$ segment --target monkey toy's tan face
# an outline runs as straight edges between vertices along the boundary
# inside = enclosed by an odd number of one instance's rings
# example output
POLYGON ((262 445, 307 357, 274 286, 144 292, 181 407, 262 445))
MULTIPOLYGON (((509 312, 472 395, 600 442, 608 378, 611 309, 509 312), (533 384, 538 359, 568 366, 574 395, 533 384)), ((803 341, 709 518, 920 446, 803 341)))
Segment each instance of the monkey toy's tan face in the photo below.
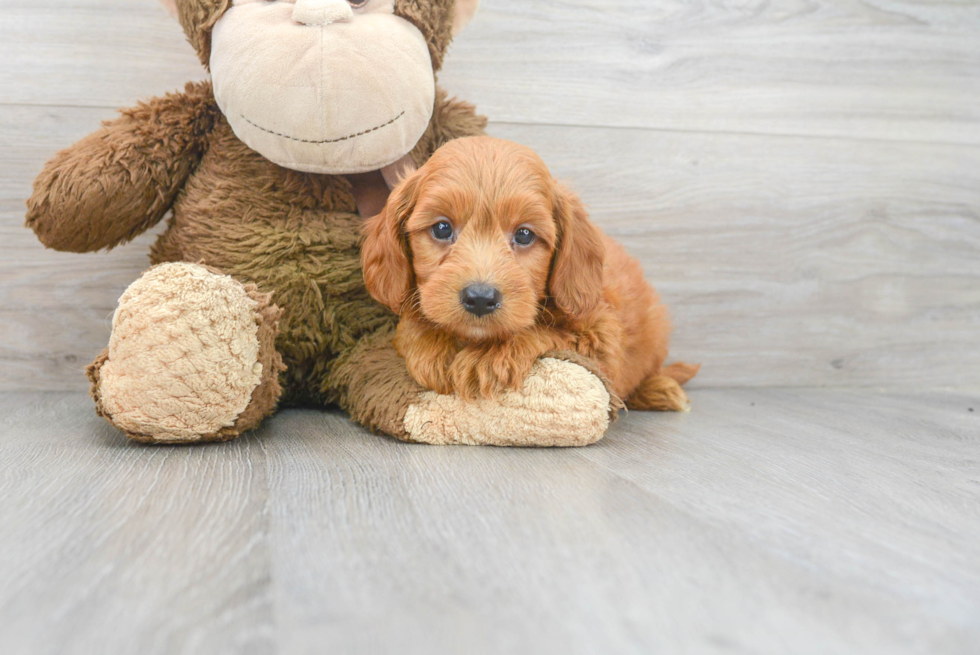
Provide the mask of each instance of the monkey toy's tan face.
POLYGON ((306 172, 340 174, 373 171, 394 163, 410 151, 423 134, 431 118, 435 92, 433 67, 426 41, 416 26, 393 13, 395 0, 237 0, 215 23, 211 37, 210 67, 216 100, 237 136, 251 148, 281 166, 306 172))

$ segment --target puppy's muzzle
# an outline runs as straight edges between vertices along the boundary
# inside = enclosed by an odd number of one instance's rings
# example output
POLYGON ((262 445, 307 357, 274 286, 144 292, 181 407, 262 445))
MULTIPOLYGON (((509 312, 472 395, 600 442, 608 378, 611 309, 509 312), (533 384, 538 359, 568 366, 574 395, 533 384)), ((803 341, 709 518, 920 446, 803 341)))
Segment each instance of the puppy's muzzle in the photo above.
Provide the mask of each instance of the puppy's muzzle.
POLYGON ((502 293, 496 288, 487 284, 473 284, 464 288, 460 294, 460 300, 466 311, 479 317, 490 314, 500 308, 502 299, 502 293))

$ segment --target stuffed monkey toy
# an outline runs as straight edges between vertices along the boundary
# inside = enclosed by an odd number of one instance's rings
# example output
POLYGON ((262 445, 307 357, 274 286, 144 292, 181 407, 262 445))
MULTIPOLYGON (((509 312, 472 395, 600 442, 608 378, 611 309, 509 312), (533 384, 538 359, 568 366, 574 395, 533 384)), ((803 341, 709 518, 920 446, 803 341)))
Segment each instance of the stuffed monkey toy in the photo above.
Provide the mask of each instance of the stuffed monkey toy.
POLYGON ((391 344, 397 317, 366 293, 359 262, 361 223, 383 207, 389 188, 452 138, 483 133, 486 122, 469 104, 452 99, 434 83, 451 38, 472 15, 478 0, 166 0, 212 78, 122 111, 121 116, 54 157, 36 179, 26 221, 46 247, 69 252, 91 252, 124 244, 172 213, 150 256, 152 266, 121 295, 108 346, 87 369, 97 412, 131 439, 148 442, 193 442, 231 439, 254 427, 281 405, 338 405, 362 425, 408 442, 508 445, 585 445, 602 437, 618 405, 594 364, 573 354, 557 353, 540 359, 521 390, 496 400, 471 403, 422 389, 410 377, 391 344))

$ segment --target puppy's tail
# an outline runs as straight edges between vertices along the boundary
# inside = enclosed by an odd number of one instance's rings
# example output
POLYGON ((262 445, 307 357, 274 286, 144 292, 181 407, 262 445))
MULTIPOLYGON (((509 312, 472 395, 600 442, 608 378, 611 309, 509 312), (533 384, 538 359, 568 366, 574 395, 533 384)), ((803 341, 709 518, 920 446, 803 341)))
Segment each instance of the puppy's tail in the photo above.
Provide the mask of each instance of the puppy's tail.
POLYGON ((693 365, 681 362, 676 362, 667 366, 661 371, 661 375, 664 375, 673 379, 680 385, 684 385, 697 374, 701 366, 700 364, 693 365))
POLYGON ((644 380, 629 396, 626 400, 626 406, 630 409, 664 411, 689 411, 689 401, 681 386, 695 376, 701 366, 682 363, 674 363, 662 369, 659 373, 644 380))

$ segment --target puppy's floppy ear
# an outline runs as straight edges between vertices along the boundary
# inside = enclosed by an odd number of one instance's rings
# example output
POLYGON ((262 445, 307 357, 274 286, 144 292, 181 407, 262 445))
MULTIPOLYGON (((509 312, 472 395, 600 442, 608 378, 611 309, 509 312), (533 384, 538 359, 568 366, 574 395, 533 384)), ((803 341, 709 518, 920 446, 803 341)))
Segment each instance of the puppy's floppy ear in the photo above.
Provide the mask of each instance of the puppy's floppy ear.
POLYGON ((572 318, 585 318, 596 310, 602 299, 602 285, 604 254, 604 247, 600 231, 591 223, 585 209, 578 197, 564 186, 556 183, 553 202, 555 219, 558 230, 558 237, 547 290, 559 308, 572 318))
POLYGON ((375 299, 399 314, 410 290, 412 281, 412 271, 407 252, 407 241, 403 233, 403 226, 412 211, 417 200, 418 180, 419 174, 415 173, 404 180, 392 191, 383 210, 364 224, 363 230, 365 238, 361 250, 361 262, 366 288, 375 299))

